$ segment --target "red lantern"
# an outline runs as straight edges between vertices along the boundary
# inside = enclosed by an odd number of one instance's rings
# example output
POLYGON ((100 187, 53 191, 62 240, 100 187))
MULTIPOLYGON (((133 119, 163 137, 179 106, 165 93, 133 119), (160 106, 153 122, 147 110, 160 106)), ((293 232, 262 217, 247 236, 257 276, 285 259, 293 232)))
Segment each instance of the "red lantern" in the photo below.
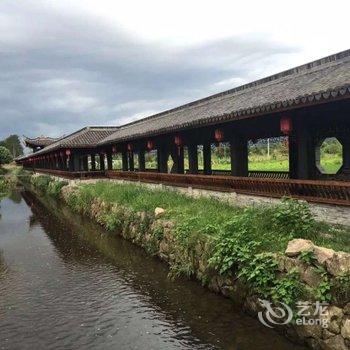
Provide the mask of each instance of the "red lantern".
POLYGON ((115 146, 112 147, 112 152, 113 154, 117 153, 117 147, 115 146))
POLYGON ((183 145, 183 141, 181 136, 180 135, 176 135, 178 136, 175 136, 174 140, 176 145, 179 147, 181 147, 183 145))
POLYGON ((215 140, 219 143, 223 141, 224 139, 224 133, 222 129, 216 129, 214 134, 215 140))
POLYGON ((280 128, 281 132, 285 135, 290 135, 292 131, 292 122, 291 118, 287 117, 282 117, 280 121, 280 128))
POLYGON ((133 150, 133 145, 130 143, 128 143, 127 146, 127 150, 130 152, 134 151, 133 150))
POLYGON ((180 135, 176 135, 174 139, 174 141, 176 145, 178 148, 178 154, 180 157, 181 147, 183 144, 183 140, 181 136, 180 135))
POLYGON ((66 149, 65 153, 67 157, 68 155, 68 158, 71 154, 71 150, 70 149, 66 149))
POLYGON ((154 149, 154 141, 152 140, 148 140, 147 143, 147 149, 150 150, 154 149))

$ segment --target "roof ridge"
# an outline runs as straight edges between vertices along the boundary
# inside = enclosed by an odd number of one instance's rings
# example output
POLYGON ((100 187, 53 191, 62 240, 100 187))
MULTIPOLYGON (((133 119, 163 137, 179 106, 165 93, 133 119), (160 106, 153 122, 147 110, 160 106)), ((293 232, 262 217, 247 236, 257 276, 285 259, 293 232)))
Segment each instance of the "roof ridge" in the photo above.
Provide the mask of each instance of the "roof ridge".
POLYGON ((138 120, 136 120, 126 124, 120 125, 121 128, 127 127, 141 122, 150 120, 184 108, 194 106, 202 102, 208 101, 217 97, 224 96, 233 93, 243 91, 249 88, 261 85, 265 83, 273 81, 290 75, 295 74, 329 63, 344 59, 345 58, 350 58, 350 49, 349 49, 330 55, 324 57, 280 72, 245 84, 238 86, 234 88, 217 93, 176 107, 172 108, 166 110, 138 120))

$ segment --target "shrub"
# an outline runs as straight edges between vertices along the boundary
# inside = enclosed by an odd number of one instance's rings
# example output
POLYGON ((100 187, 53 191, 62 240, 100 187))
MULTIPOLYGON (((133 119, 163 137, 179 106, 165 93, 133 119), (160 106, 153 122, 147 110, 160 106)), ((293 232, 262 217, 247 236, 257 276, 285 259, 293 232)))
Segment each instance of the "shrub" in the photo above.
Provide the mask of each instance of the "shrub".
POLYGON ((51 181, 48 186, 47 189, 47 194, 56 198, 58 198, 60 195, 63 187, 68 185, 68 182, 66 181, 51 181))
POLYGON ((282 199, 282 203, 272 208, 272 223, 275 229, 279 231, 287 232, 292 238, 299 237, 303 238, 307 237, 314 232, 315 228, 315 220, 314 220, 308 204, 287 198, 282 199))
POLYGON ((13 158, 10 152, 6 147, 2 146, 0 146, 0 165, 5 164, 6 164, 10 163, 13 159, 13 158))
POLYGON ((37 176, 32 176, 31 181, 35 188, 44 193, 46 193, 49 185, 52 180, 50 176, 46 175, 41 175, 37 176))

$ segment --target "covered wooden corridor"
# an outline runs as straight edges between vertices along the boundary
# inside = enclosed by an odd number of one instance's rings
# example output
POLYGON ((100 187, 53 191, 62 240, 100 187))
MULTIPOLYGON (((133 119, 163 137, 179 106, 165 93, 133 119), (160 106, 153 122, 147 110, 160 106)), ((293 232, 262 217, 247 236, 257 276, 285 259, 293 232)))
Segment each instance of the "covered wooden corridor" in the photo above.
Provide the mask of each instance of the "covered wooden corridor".
POLYGON ((319 202, 350 205, 350 50, 342 52, 236 88, 118 127, 87 127, 60 139, 30 155, 17 159, 17 163, 32 169, 71 178, 96 177, 109 177, 196 187, 275 197, 290 196, 319 202), (282 136, 287 139, 289 162, 288 171, 250 171, 248 164, 249 144, 252 140, 282 136), (320 163, 320 145, 328 137, 336 137, 342 148, 342 165, 335 174, 325 174, 320 163), (212 167, 212 155, 213 145, 223 144, 229 145, 230 161, 230 170, 222 171, 212 167), (150 152, 155 156, 156 166, 151 169, 147 167, 146 157, 150 152), (199 167, 198 153, 200 148, 204 163, 199 167), (120 167, 116 167, 118 156, 120 167))

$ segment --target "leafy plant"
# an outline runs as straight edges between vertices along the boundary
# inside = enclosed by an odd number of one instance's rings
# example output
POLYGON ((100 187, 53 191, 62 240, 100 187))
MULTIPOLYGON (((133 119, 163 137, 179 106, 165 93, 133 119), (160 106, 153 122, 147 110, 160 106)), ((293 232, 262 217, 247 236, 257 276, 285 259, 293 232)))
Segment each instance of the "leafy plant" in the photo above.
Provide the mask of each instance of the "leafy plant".
POLYGON ((317 260, 313 251, 309 250, 310 251, 303 251, 299 254, 298 259, 305 263, 309 265, 313 265, 315 264, 317 260))
POLYGON ((291 238, 298 237, 306 237, 313 233, 315 229, 315 221, 312 215, 309 205, 306 203, 287 198, 282 199, 282 203, 273 208, 272 222, 273 226, 277 229, 282 229, 285 233, 289 234, 291 238))

